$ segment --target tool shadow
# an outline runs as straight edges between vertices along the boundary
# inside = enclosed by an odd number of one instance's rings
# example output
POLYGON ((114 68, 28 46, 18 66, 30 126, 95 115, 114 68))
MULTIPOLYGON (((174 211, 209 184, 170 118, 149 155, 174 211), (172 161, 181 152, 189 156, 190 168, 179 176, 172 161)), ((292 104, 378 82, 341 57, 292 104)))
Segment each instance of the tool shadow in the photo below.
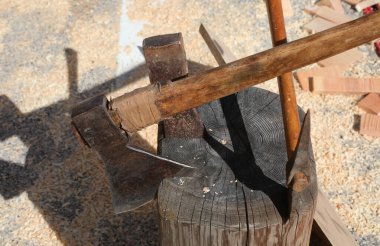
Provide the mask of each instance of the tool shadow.
MULTIPOLYGON (((274 180, 266 176, 263 171, 263 167, 261 167, 257 164, 248 135, 236 94, 233 94, 220 99, 220 104, 226 123, 227 130, 230 137, 233 150, 230 149, 215 139, 206 131, 204 131, 204 139, 219 155, 231 169, 237 179, 247 187, 253 190, 259 190, 265 193, 272 202, 281 216, 283 221, 286 221, 289 216, 287 204, 287 188, 278 182, 278 180, 274 180)), ((279 163, 278 167, 283 166, 279 163)))
MULTIPOLYGON (((140 64, 130 71, 109 80, 91 89, 82 92, 78 91, 78 67, 77 52, 67 47, 64 51, 68 68, 68 76, 69 98, 25 114, 5 95, 0 95, 0 141, 4 141, 13 136, 17 136, 28 148, 24 164, 15 163, 0 159, 0 195, 6 200, 14 198, 26 192, 28 198, 40 212, 44 218, 61 242, 66 245, 158 245, 158 228, 159 222, 155 204, 151 203, 135 211, 118 215, 114 215, 108 183, 107 176, 102 163, 95 153, 86 147, 80 145, 71 130, 71 109, 77 103, 87 98, 109 91, 112 86, 116 89, 126 85, 131 85, 148 74, 144 64, 140 64)), ((154 152, 154 148, 138 134, 134 138, 134 143, 149 151, 154 152)), ((196 73, 211 67, 188 60, 190 72, 196 73)))

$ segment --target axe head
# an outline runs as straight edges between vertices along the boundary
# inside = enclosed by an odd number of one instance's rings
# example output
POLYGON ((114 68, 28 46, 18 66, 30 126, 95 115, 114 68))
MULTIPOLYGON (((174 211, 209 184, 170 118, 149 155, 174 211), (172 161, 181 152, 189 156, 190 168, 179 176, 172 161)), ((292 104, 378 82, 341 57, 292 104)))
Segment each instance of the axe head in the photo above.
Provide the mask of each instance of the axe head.
POLYGON ((162 159, 158 159, 151 155, 150 156, 127 148, 128 137, 118 126, 119 123, 117 113, 108 109, 108 101, 104 95, 100 95, 89 99, 79 104, 73 109, 72 116, 72 122, 76 131, 84 142, 99 154, 105 165, 109 178, 114 208, 116 213, 124 212, 136 209, 154 199, 158 187, 160 183, 164 178, 174 176, 182 167, 162 159))

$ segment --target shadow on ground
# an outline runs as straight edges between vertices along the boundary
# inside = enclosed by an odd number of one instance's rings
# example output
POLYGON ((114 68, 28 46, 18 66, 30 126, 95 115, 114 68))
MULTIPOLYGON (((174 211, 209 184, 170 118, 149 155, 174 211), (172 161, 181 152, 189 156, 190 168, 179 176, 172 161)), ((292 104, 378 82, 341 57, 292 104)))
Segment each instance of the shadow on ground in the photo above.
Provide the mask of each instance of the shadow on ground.
MULTIPOLYGON (((12 101, 5 95, 0 95, 0 124, 2 128, 0 135, 0 142, 12 136, 18 136, 29 148, 24 166, 9 162, 0 160, 0 193, 4 199, 10 199, 26 191, 29 198, 40 211, 63 244, 70 245, 158 245, 158 228, 157 213, 153 202, 140 209, 133 212, 115 215, 113 211, 107 179, 103 165, 95 153, 86 147, 79 144, 72 133, 70 113, 73 105, 89 97, 108 91, 112 86, 120 87, 134 83, 139 79, 147 75, 144 63, 138 66, 132 70, 89 90, 79 93, 78 89, 77 54, 75 50, 64 49, 68 67, 69 98, 51 105, 26 114, 22 113, 12 101)), ((210 68, 198 63, 189 61, 189 70, 193 73, 210 68)), ((143 147, 153 152, 152 148, 137 135, 137 142, 142 143, 143 147)))

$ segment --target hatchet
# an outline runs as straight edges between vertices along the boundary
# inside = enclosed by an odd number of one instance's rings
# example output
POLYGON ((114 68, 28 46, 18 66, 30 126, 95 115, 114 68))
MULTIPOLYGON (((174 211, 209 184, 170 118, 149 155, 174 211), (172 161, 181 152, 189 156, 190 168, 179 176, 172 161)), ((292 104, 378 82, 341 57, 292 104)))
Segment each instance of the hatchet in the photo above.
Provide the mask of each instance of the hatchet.
POLYGON ((161 121, 179 113, 237 92, 270 79, 345 51, 380 37, 380 11, 333 28, 241 59, 196 75, 177 80, 174 84, 169 81, 164 85, 155 84, 132 91, 110 101, 103 96, 100 96, 86 100, 74 108, 72 115, 73 124, 80 135, 89 146, 97 151, 105 163, 110 177, 111 187, 119 192, 113 192, 113 200, 116 211, 131 210, 144 204, 153 198, 159 184, 163 178, 175 175, 182 168, 180 165, 171 163, 166 160, 148 157, 140 161, 141 153, 134 151, 127 147, 129 134, 161 121), (128 177, 122 176, 120 169, 124 173, 128 173, 128 177))

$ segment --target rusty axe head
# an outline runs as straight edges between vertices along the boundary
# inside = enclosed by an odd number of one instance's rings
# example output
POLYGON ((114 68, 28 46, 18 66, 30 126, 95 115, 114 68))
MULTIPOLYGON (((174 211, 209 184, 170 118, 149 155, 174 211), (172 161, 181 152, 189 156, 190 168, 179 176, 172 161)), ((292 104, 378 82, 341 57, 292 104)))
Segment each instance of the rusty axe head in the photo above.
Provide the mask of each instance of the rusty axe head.
MULTIPOLYGON (((75 107, 72 114, 72 121, 76 131, 85 142, 98 153, 104 162, 109 177, 115 212, 122 212, 132 210, 148 202, 153 199, 160 183, 165 177, 171 177, 185 167, 185 171, 181 173, 182 177, 191 167, 147 152, 132 146, 128 145, 128 136, 121 129, 123 122, 119 117, 121 108, 129 112, 141 111, 141 103, 132 105, 127 103, 120 108, 115 100, 111 106, 103 95, 86 100, 75 107)), ((144 54, 146 61, 150 80, 153 85, 157 83, 162 84, 171 79, 187 76, 188 71, 186 57, 181 33, 176 33, 156 36, 145 39, 143 45, 144 54)), ((162 133, 165 132, 165 137, 201 137, 203 133, 203 125, 193 110, 164 121, 165 131, 158 131, 162 133)), ((139 120, 143 118, 137 113, 135 118, 131 117, 126 121, 131 122, 132 118, 139 120)), ((163 127, 161 123, 159 130, 163 127)))
POLYGON ((128 146, 128 137, 119 127, 119 121, 116 112, 108 109, 108 103, 107 99, 103 94, 89 99, 77 105, 72 112, 72 122, 77 132, 87 145, 94 149, 100 156, 104 163, 109 177, 110 184, 114 208, 116 213, 119 213, 135 209, 145 204, 153 199, 160 183, 164 178, 172 176, 184 167, 191 168, 191 167, 150 154, 131 146, 128 146))

